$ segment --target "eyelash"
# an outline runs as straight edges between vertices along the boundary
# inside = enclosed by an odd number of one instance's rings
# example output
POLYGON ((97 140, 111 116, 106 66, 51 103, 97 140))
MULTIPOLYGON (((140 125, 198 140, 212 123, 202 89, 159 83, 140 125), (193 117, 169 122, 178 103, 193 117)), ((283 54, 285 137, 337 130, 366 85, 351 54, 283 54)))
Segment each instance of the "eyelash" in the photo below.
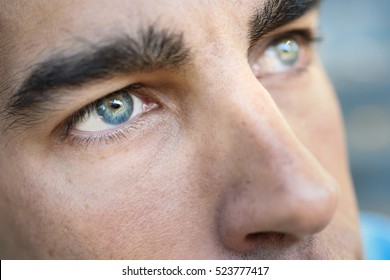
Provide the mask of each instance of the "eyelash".
MULTIPOLYGON (((89 145, 96 143, 98 144, 102 143, 107 144, 114 142, 127 137, 131 133, 141 128, 147 121, 146 115, 151 111, 154 111, 154 108, 140 114, 111 132, 99 135, 87 136, 72 134, 72 131, 77 124, 84 118, 89 116, 94 110, 99 99, 89 104, 66 119, 61 126, 61 139, 70 143, 89 145)), ((250 52, 263 53, 268 48, 274 45, 279 41, 285 38, 294 38, 303 44, 303 47, 308 47, 317 42, 321 42, 322 38, 318 36, 310 29, 296 29, 298 30, 293 30, 274 36, 259 46, 255 46, 250 49, 250 52)), ((137 83, 128 86, 124 88, 139 98, 144 101, 149 100, 145 93, 139 94, 138 90, 144 87, 137 83)), ((306 69, 295 69, 293 73, 300 72, 306 69)), ((157 107, 160 107, 157 101, 157 107)))
MULTIPOLYGON (((69 132, 63 139, 70 143, 81 144, 87 146, 94 144, 109 144, 112 142, 118 141, 122 139, 126 139, 128 135, 132 132, 140 129, 144 124, 146 120, 140 117, 135 117, 134 119, 125 124, 119 128, 103 135, 86 136, 76 135, 69 132)), ((146 114, 145 112, 141 114, 146 114)))
POLYGON ((314 30, 307 28, 303 28, 305 29, 297 29, 288 31, 276 36, 273 38, 271 40, 267 45, 267 47, 268 47, 280 40, 284 38, 292 38, 290 37, 298 38, 302 39, 302 40, 305 44, 309 44, 321 42, 323 39, 323 37, 318 35, 314 30))

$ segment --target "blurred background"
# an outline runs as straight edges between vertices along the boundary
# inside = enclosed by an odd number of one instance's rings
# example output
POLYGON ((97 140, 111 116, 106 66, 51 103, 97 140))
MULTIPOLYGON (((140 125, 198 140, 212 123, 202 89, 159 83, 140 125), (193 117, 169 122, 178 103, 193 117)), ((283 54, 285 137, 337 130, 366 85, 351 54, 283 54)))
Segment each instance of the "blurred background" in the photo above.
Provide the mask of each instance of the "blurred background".
POLYGON ((357 193, 360 209, 382 213, 390 217, 390 54, 390 0, 323 0, 320 33, 324 40, 319 47, 320 55, 339 96, 346 124, 351 168, 353 178, 357 193))

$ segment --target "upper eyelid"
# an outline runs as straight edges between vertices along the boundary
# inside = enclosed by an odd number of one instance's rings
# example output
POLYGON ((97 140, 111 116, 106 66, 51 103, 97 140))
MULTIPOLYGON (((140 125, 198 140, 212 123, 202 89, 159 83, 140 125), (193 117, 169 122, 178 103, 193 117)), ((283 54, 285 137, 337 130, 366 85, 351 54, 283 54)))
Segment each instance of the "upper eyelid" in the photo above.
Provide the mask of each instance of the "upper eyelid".
POLYGON ((264 37, 263 39, 258 42, 258 44, 266 45, 270 45, 286 37, 299 37, 305 39, 310 42, 311 41, 316 41, 316 40, 321 37, 317 35, 318 31, 311 28, 307 28, 302 27, 298 28, 293 28, 270 34, 264 37))
POLYGON ((73 115, 85 110, 88 109, 92 108, 100 99, 104 98, 109 95, 119 91, 126 90, 128 90, 130 95, 133 95, 139 97, 140 99, 144 99, 145 95, 140 93, 138 90, 143 86, 138 83, 134 83, 129 85, 128 85, 117 90, 110 92, 98 97, 86 104, 79 105, 77 108, 73 109, 69 116, 70 117, 73 115))
POLYGON ((276 42, 281 39, 288 37, 298 37, 306 40, 310 42, 311 41, 315 41, 318 37, 316 32, 312 30, 303 28, 299 28, 301 29, 294 29, 275 35, 273 39, 272 37, 271 44, 276 42))

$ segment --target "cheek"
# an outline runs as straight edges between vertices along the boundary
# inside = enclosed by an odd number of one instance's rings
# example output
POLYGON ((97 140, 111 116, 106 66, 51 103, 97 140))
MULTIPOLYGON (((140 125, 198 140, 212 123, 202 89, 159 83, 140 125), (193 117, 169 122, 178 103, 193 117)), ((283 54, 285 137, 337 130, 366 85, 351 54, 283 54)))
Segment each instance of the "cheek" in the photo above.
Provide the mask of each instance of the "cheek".
POLYGON ((18 172, 24 175, 15 184, 22 194, 17 198, 23 205, 19 212, 24 228, 29 230, 23 234, 22 239, 42 258, 164 258, 188 258, 188 249, 199 258, 210 257, 215 246, 213 238, 213 206, 216 195, 210 194, 208 189, 199 186, 205 186, 198 158, 194 153, 194 145, 178 137, 178 130, 173 131, 171 125, 171 133, 158 140, 154 138, 141 144, 127 143, 119 148, 112 146, 111 152, 100 149, 77 153, 51 153, 42 159, 43 152, 29 154, 18 172))
MULTIPOLYGON (((77 239, 85 242, 87 247, 92 247, 98 258, 129 258, 153 257, 155 252, 156 248, 172 248, 173 233, 169 225, 174 225, 177 221, 177 209, 183 203, 177 193, 179 183, 174 173, 167 168, 163 168, 163 163, 168 161, 167 155, 172 148, 172 140, 169 136, 161 141, 151 138, 157 141, 151 143, 147 140, 143 143, 126 143, 119 145, 113 143, 111 151, 95 149, 83 153, 79 156, 72 156, 63 161, 72 165, 58 165, 58 158, 52 158, 57 169, 55 177, 62 181, 55 185, 64 187, 62 196, 54 199, 63 207, 64 214, 68 216, 71 230, 77 235, 77 239)), ((179 169, 174 172, 186 172, 179 169)))

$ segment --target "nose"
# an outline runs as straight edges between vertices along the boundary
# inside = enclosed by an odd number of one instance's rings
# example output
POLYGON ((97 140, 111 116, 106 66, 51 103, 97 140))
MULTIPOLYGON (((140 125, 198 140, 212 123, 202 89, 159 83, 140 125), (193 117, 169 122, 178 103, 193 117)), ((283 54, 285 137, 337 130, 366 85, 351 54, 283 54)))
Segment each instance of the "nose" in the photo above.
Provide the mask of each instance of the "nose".
POLYGON ((231 91, 225 93, 221 106, 226 109, 220 113, 221 118, 220 127, 226 128, 222 136, 230 139, 230 148, 223 158, 230 163, 229 175, 231 180, 223 196, 220 208, 218 222, 219 235, 225 247, 231 250, 239 252, 246 252, 252 250, 259 243, 252 240, 271 234, 282 234, 298 240, 303 239, 316 233, 325 228, 332 218, 337 204, 337 194, 338 188, 336 182, 324 169, 317 159, 297 137, 267 91, 257 80, 249 79, 230 81, 236 85, 229 87, 231 91))

